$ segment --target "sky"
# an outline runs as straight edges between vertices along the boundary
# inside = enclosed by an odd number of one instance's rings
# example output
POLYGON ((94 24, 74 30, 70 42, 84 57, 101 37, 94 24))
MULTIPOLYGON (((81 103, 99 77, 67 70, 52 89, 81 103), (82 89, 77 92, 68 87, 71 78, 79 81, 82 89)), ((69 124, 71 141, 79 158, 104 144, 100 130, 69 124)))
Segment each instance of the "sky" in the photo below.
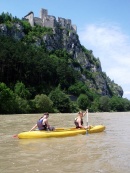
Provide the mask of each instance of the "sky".
POLYGON ((81 44, 88 49, 93 51, 93 55, 97 58, 99 58, 101 63, 102 71, 106 73, 107 76, 117 84, 122 87, 124 93, 123 98, 126 98, 130 100, 130 71, 129 73, 130 65, 130 0, 69 0, 25 0, 27 1, 21 0, 0 0, 0 14, 3 12, 8 12, 17 17, 21 19, 27 14, 33 10, 35 18, 40 16, 40 9, 43 8, 48 10, 48 14, 56 17, 56 18, 60 17, 68 19, 71 19, 72 23, 77 26, 77 34, 79 35, 79 39, 81 44))

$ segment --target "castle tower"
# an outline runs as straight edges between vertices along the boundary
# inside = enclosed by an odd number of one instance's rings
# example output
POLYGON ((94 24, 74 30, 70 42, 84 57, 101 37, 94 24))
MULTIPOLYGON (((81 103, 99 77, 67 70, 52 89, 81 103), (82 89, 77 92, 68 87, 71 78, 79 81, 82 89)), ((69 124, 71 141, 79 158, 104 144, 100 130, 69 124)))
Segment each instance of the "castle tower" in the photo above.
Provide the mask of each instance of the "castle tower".
POLYGON ((40 12, 40 18, 43 19, 46 17, 47 17, 48 13, 48 10, 44 9, 41 9, 40 12))

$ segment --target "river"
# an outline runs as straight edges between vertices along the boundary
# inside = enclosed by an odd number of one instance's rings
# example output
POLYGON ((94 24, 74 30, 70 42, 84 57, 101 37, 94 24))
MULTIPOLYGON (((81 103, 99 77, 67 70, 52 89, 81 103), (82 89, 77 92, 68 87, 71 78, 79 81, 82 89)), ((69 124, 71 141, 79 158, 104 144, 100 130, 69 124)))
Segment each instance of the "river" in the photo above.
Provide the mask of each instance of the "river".
MULTIPOLYGON (((72 137, 57 138, 39 139, 19 139, 13 136, 23 131, 29 131, 39 118, 41 114, 2 115, 0 115, 0 173, 63 173, 126 173, 130 173, 130 112, 125 113, 123 112, 121 113, 89 113, 89 125, 97 125, 102 124, 106 126, 106 130, 104 132, 85 135, 79 135, 72 137)), ((74 126, 73 121, 77 114, 50 114, 49 120, 50 124, 56 127, 70 127, 74 126)), ((84 116, 84 122, 86 120, 84 116)))

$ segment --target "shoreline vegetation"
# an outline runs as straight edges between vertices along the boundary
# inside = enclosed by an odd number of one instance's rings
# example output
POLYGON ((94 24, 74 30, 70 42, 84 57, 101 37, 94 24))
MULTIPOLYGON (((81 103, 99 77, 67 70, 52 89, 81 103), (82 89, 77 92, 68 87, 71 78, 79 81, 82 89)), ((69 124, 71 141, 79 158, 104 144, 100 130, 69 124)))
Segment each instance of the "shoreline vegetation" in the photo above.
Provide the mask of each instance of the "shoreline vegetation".
POLYGON ((6 84, 2 83, 0 83, 0 114, 19 114, 40 113, 46 112, 53 113, 73 113, 77 112, 80 110, 86 111, 86 107, 90 112, 126 112, 130 111, 130 102, 128 99, 115 96, 114 96, 110 98, 107 96, 103 96, 97 97, 91 102, 89 102, 88 97, 85 95, 81 95, 74 101, 72 101, 66 93, 62 91, 59 87, 57 88, 48 95, 44 94, 37 94, 33 99, 29 98, 30 92, 25 86, 22 82, 17 82, 15 86, 14 85, 14 90, 10 89, 6 84))

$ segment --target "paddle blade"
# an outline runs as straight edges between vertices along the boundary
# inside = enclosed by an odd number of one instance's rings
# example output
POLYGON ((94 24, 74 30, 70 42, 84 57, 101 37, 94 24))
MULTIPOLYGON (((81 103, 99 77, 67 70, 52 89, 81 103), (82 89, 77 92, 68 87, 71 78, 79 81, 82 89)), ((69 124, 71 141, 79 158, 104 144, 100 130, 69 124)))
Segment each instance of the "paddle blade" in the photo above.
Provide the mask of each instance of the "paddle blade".
POLYGON ((13 138, 17 138, 19 136, 17 134, 12 136, 13 138))

